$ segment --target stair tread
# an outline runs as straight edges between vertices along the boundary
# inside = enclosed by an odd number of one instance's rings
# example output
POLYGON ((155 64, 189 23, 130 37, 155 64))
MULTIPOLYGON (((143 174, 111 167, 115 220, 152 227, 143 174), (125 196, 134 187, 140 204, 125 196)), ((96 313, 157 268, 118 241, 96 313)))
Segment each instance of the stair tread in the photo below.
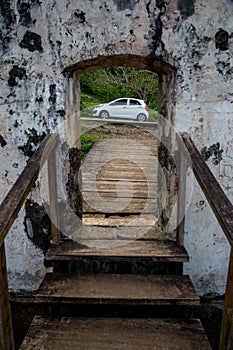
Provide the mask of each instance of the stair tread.
POLYGON ((127 304, 176 305, 199 304, 199 298, 188 276, 167 275, 111 274, 95 274, 85 275, 53 273, 47 273, 44 280, 41 285, 36 294, 37 299, 44 302, 71 302, 83 304, 127 304))
POLYGON ((93 242, 93 244, 97 244, 94 247, 82 245, 76 242, 70 241, 65 241, 57 245, 52 245, 47 252, 46 257, 47 260, 69 260, 82 257, 106 257, 111 258, 115 257, 120 258, 150 258, 156 261, 161 261, 182 262, 190 260, 184 247, 178 246, 175 242, 166 240, 138 240, 134 241, 120 240, 116 240, 112 242, 108 240, 98 240, 97 242, 93 242), (111 248, 114 243, 116 246, 111 248), (98 246, 104 248, 98 248, 98 246))
POLYGON ((199 320, 194 319, 188 321, 172 319, 146 319, 108 318, 64 318, 58 319, 36 316, 23 343, 19 350, 39 350, 43 349, 50 350, 107 350, 120 350, 124 349, 131 350, 139 349, 144 350, 152 349, 159 350, 212 350, 199 320))

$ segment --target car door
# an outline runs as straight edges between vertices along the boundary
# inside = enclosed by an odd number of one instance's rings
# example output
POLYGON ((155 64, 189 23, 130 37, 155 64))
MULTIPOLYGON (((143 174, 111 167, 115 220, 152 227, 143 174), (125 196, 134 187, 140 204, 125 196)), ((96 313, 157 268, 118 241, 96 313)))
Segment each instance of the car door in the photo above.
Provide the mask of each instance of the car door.
POLYGON ((137 115, 141 112, 143 107, 140 102, 136 99, 129 99, 128 114, 128 118, 133 119, 137 119, 137 115))
POLYGON ((110 102, 109 109, 110 115, 111 117, 122 118, 127 118, 127 103, 128 99, 127 98, 124 98, 116 100, 111 103, 110 102))

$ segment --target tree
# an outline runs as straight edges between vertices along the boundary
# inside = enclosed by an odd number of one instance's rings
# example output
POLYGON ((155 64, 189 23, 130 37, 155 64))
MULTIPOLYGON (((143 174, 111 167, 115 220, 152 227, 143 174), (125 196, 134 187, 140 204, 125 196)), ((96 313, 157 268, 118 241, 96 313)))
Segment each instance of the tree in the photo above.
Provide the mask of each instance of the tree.
POLYGON ((107 68, 103 70, 105 75, 105 83, 108 85, 115 85, 122 89, 128 97, 133 97, 137 98, 142 99, 152 108, 157 108, 158 84, 158 79, 157 75, 153 73, 146 70, 140 70, 132 68, 124 67, 118 67, 116 68, 107 68))

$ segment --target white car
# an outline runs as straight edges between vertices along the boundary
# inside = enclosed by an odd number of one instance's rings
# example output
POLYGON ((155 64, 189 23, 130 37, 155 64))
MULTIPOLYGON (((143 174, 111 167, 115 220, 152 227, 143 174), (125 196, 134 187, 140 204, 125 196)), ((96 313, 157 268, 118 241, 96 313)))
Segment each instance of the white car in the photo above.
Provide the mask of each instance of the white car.
POLYGON ((111 117, 116 118, 132 119, 140 121, 146 121, 148 118, 148 108, 143 100, 131 98, 120 98, 115 100, 108 103, 99 105, 94 108, 93 115, 95 117, 99 117, 103 119, 106 119, 111 117))

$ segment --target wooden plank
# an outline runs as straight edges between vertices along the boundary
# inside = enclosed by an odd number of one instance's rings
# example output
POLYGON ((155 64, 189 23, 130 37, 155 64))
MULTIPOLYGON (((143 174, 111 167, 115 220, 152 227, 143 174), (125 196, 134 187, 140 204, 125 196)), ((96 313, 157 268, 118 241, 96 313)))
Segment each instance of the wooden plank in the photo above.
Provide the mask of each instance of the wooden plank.
POLYGON ((101 147, 105 147, 106 144, 110 150, 114 149, 114 147, 119 148, 119 145, 124 144, 124 149, 128 149, 136 151, 135 150, 136 145, 139 149, 145 149, 146 147, 153 150, 157 150, 157 140, 153 138, 154 139, 147 139, 149 140, 143 139, 128 138, 122 137, 111 137, 113 138, 108 138, 104 140, 97 141, 94 146, 96 148, 101 149, 101 147))
POLYGON ((185 157, 186 156, 197 180, 211 207, 219 223, 227 238, 231 245, 233 245, 233 206, 227 197, 217 181, 211 172, 209 168, 202 158, 199 152, 195 146, 187 133, 181 133, 180 147, 183 151, 185 157))
MULTIPOLYGON (((118 182, 117 180, 108 181, 106 180, 98 180, 98 181, 91 179, 93 180, 86 180, 85 178, 85 181, 83 185, 83 189, 86 191, 92 190, 93 186, 99 190, 104 191, 104 190, 108 191, 108 190, 112 191, 116 190, 118 182)), ((138 191, 142 190, 143 191, 148 189, 148 191, 156 191, 157 187, 157 182, 148 182, 150 183, 145 182, 133 181, 133 183, 132 183, 134 191, 138 191)), ((127 189, 128 187, 128 183, 122 182, 121 185, 121 189, 127 189)))
POLYGON ((23 204, 38 176, 40 169, 48 158, 51 153, 53 149, 56 145, 58 140, 57 135, 47 135, 42 142, 38 149, 29 161, 22 173, 13 186, 3 201, 0 207, 0 246, 5 238, 8 232, 23 204))
POLYGON ((120 152, 119 150, 112 151, 110 152, 105 149, 101 150, 95 150, 91 151, 90 156, 88 153, 87 157, 90 157, 98 159, 98 157, 103 157, 103 159, 110 159, 119 158, 126 159, 130 161, 134 161, 134 159, 139 159, 139 161, 144 159, 154 161, 157 156, 157 153, 153 153, 149 151, 148 152, 148 153, 138 151, 131 151, 125 150, 120 152), (104 157, 103 152, 107 153, 106 154, 104 157))
MULTIPOLYGON (((133 184, 134 182, 149 183, 157 183, 157 178, 153 175, 155 174, 149 174, 146 178, 146 176, 137 175, 133 178, 131 174, 124 173, 122 174, 116 173, 108 174, 102 174, 96 178, 96 181, 124 181, 131 180, 133 184)), ((94 178, 95 180, 96 174, 95 172, 91 173, 89 172, 82 176, 84 182, 87 181, 93 181, 94 178)))
MULTIPOLYGON (((87 200, 89 197, 89 199, 93 198, 96 194, 97 193, 102 198, 106 199, 113 200, 119 197, 119 193, 115 190, 116 191, 111 191, 107 189, 100 191, 97 187, 97 190, 88 191, 84 190, 81 191, 82 193, 83 198, 87 200)), ((155 191, 152 193, 148 194, 148 190, 142 191, 136 191, 130 192, 132 191, 126 189, 122 191, 125 193, 122 193, 121 191, 121 198, 126 198, 139 199, 139 198, 144 199, 148 198, 153 199, 157 198, 156 197, 156 193, 155 191)))
POLYGON ((0 350, 14 350, 14 341, 12 323, 10 304, 8 290, 7 271, 4 242, 0 247, 0 350))
POLYGON ((133 198, 129 201, 130 198, 118 198, 116 201, 114 198, 111 200, 104 200, 100 201, 99 198, 91 198, 90 202, 86 202, 84 198, 83 203, 83 213, 94 213, 98 212, 103 213, 143 213, 156 213, 157 207, 157 202, 155 199, 133 198))
POLYGON ((132 162, 132 163, 137 161, 138 164, 151 163, 149 164, 157 163, 157 155, 140 155, 136 154, 128 156, 127 157, 127 153, 125 153, 125 158, 122 154, 111 154, 105 153, 99 154, 101 153, 95 154, 90 152, 86 157, 83 162, 83 164, 85 164, 91 162, 95 163, 104 162, 115 162, 119 161, 120 158, 122 162, 128 161, 126 162, 132 162))
POLYGON ((119 245, 112 248, 105 248, 105 249, 93 247, 88 247, 72 241, 66 241, 62 242, 58 245, 52 245, 46 253, 46 260, 51 261, 74 260, 83 257, 89 257, 96 258, 100 257, 113 258, 115 257, 120 258, 125 258, 129 260, 132 258, 149 258, 159 262, 188 262, 189 260, 188 254, 184 248, 179 246, 174 242, 163 239, 127 241, 120 242, 120 237, 119 239, 119 245))
POLYGON ((186 175, 188 167, 188 163, 186 158, 180 153, 179 152, 178 169, 178 188, 177 209, 177 221, 176 238, 177 242, 181 245, 184 245, 184 231, 185 221, 186 199, 186 175))
POLYGON ((168 275, 152 275, 120 274, 106 274, 76 275, 70 274, 68 275, 56 273, 47 273, 45 278, 36 294, 36 299, 45 302, 73 302, 77 304, 102 304, 153 305, 178 305, 199 304, 199 298, 194 289, 188 276, 168 275))
POLYGON ((199 320, 194 319, 186 321, 185 320, 171 319, 107 318, 69 318, 55 319, 37 316, 33 321, 27 336, 19 350, 39 350, 43 349, 50 350, 128 350, 133 350, 137 349, 144 350, 207 350, 212 350, 199 320))
POLYGON ((83 175, 84 174, 90 172, 95 173, 95 175, 98 171, 98 174, 105 173, 116 173, 118 172, 124 175, 124 174, 129 172, 132 174, 153 174, 155 177, 157 168, 152 166, 148 167, 140 166, 133 167, 129 165, 130 166, 122 166, 124 167, 119 166, 115 166, 103 164, 101 165, 86 167, 88 168, 84 167, 81 169, 83 175))
POLYGON ((108 170, 118 170, 116 169, 123 171, 123 170, 127 171, 128 168, 132 171, 152 171, 156 172, 157 168, 157 165, 155 164, 146 163, 142 164, 136 164, 134 163, 132 164, 128 162, 121 162, 123 163, 117 162, 113 162, 111 161, 106 163, 96 162, 90 162, 86 164, 81 168, 83 172, 95 169, 103 169, 101 168, 108 170))
POLYGON ((230 342, 232 342, 233 336, 233 250, 231 247, 231 252, 230 256, 228 273, 226 289, 224 304, 224 310, 223 314, 221 330, 219 346, 219 350, 229 350, 233 348, 229 346, 230 342))
POLYGON ((58 243, 60 240, 60 233, 58 229, 59 225, 58 210, 58 205, 57 200, 58 202, 57 185, 57 170, 56 155, 55 150, 54 148, 48 160, 48 169, 49 191, 49 197, 50 209, 49 214, 51 222, 51 233, 52 243, 58 243))
POLYGON ((109 226, 113 227, 120 226, 135 226, 140 227, 149 226, 153 227, 157 224, 157 220, 154 214, 139 215, 127 215, 122 217, 122 216, 113 215, 111 216, 105 217, 105 214, 87 214, 83 213, 82 217, 82 221, 83 225, 104 226, 109 226))

